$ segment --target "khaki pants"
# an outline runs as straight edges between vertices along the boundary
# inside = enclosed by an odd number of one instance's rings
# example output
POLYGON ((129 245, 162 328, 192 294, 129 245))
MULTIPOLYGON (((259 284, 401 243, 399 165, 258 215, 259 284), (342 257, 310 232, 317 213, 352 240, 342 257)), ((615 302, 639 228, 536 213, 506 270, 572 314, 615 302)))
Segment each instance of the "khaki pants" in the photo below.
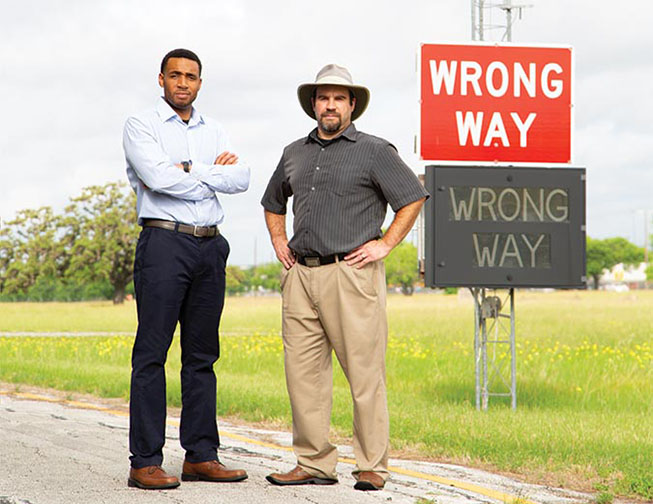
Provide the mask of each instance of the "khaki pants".
POLYGON ((372 262, 359 270, 342 262, 311 268, 298 263, 282 274, 283 310, 283 336, 286 378, 293 418, 293 447, 300 466, 315 477, 336 478, 337 450, 328 440, 332 402, 332 348, 350 384, 354 410, 353 439, 357 466, 354 472, 373 471, 386 478, 389 440, 389 418, 387 406, 385 376, 385 358, 387 334, 385 271, 383 261, 372 262))

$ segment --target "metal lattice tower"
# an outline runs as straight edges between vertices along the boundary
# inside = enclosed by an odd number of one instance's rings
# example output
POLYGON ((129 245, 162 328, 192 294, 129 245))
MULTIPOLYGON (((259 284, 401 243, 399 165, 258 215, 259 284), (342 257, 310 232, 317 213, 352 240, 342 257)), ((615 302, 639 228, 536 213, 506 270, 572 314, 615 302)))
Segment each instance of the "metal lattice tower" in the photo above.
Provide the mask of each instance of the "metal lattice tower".
MULTIPOLYGON (((475 361, 476 408, 486 410, 491 397, 510 397, 512 409, 516 409, 516 359, 514 289, 509 289, 507 298, 503 302, 499 296, 488 296, 485 288, 470 288, 474 298, 475 308, 475 334, 474 339, 475 361), (507 313, 501 311, 506 309, 510 311, 507 313)), ((523 9, 533 5, 513 5, 512 0, 505 0, 501 3, 482 0, 471 0, 472 22, 472 40, 484 41, 489 30, 504 29, 502 41, 512 42, 512 28, 515 13, 521 18, 523 9), (493 8, 499 8, 505 12, 505 23, 493 24, 491 13, 493 8)))
POLYGON ((474 340, 475 370, 475 392, 476 408, 486 410, 489 402, 490 397, 510 397, 512 409, 516 409, 516 359, 515 326, 514 289, 509 289, 507 297, 503 300, 496 295, 488 296, 485 288, 471 288, 475 306, 475 336, 474 340))
POLYGON ((522 10, 533 5, 528 4, 513 5, 512 0, 505 0, 502 2, 494 2, 483 0, 471 0, 472 20, 472 40, 477 40, 481 41, 486 40, 486 35, 492 30, 503 29, 504 31, 501 41, 512 42, 512 26, 514 22, 514 15, 517 14, 520 20, 522 16, 522 10), (505 15, 505 22, 498 24, 493 23, 490 9, 498 8, 504 11, 505 15))

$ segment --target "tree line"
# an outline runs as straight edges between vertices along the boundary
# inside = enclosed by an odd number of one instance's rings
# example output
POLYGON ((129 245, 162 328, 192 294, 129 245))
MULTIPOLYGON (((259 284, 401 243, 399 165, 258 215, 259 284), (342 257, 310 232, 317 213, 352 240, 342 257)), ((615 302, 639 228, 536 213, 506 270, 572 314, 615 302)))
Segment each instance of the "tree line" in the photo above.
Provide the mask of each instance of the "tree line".
MULTIPOLYGON (((124 182, 112 182, 101 186, 97 185, 84 188, 79 196, 73 197, 60 213, 55 213, 49 206, 19 211, 13 219, 4 223, 0 229, 0 301, 73 301, 97 299, 112 299, 114 303, 123 303, 127 294, 133 294, 132 278, 135 249, 140 229, 137 223, 135 194, 124 182)), ((231 265, 227 267, 227 293, 233 295, 257 292, 279 291, 281 264, 274 262, 246 268, 231 265)), ((404 243, 393 252, 389 275, 406 293, 410 293, 417 278, 417 252, 412 244, 404 243)))
POLYGON ((135 194, 122 183, 109 183, 102 186, 91 186, 83 189, 81 195, 70 199, 70 203, 58 215, 49 207, 19 211, 13 220, 6 222, 0 230, 0 300, 22 300, 43 301, 58 300, 71 301, 89 299, 113 299, 115 303, 123 303, 132 277, 134 252, 139 230, 136 225, 135 194))
MULTIPOLYGON (((135 195, 125 183, 112 182, 104 185, 84 188, 79 196, 71 198, 61 213, 55 213, 50 207, 22 210, 0 228, 0 301, 73 301, 95 299, 112 299, 114 303, 122 303, 127 294, 133 293, 132 277, 135 249, 140 229, 137 224, 135 195)), ((598 289, 601 273, 619 263, 634 264, 643 261, 644 251, 623 238, 611 238, 600 240, 587 238, 587 275, 594 279, 593 286, 598 289)), ((279 291, 281 264, 276 261, 246 268, 232 265, 227 267, 226 290, 229 295, 279 291)), ((386 259, 386 277, 388 285, 400 287, 402 293, 410 295, 419 281, 416 246, 408 242, 402 242, 386 259)), ((649 276, 653 276, 653 269, 649 269, 649 276)))

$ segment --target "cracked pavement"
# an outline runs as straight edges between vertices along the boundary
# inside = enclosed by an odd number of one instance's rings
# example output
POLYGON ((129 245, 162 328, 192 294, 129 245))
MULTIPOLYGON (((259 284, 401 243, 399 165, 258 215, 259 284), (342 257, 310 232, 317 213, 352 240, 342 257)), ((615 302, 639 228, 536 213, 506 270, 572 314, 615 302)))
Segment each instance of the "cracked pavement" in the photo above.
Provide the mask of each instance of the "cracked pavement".
MULTIPOLYGON (((128 462, 128 417, 124 412, 99 403, 82 403, 0 390, 0 504, 63 504, 168 503, 183 504, 196 502, 233 504, 254 503, 286 504, 379 503, 408 504, 420 503, 457 504, 511 502, 518 498, 519 504, 568 504, 592 501, 593 496, 566 490, 527 484, 502 476, 454 465, 391 458, 391 478, 383 491, 361 492, 353 489, 354 480, 351 474, 353 453, 351 447, 339 446, 340 461, 338 465, 339 484, 331 486, 313 486, 279 487, 267 483, 265 475, 294 468, 290 433, 234 425, 221 421, 221 461, 228 466, 246 469, 249 475, 247 481, 234 483, 184 482, 176 490, 148 491, 127 487, 128 462)), ((163 467, 169 473, 180 476, 184 453, 178 442, 178 418, 169 417, 163 467)))

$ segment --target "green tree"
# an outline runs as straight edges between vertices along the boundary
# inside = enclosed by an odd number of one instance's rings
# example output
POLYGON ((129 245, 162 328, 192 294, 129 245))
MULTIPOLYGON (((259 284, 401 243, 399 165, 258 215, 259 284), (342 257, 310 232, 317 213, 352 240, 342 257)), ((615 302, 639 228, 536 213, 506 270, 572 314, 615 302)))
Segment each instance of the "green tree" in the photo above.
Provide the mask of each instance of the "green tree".
POLYGON ((16 298, 26 294, 27 290, 35 284, 39 276, 54 277, 60 276, 67 266, 68 254, 58 239, 59 218, 55 215, 50 207, 43 207, 36 210, 22 210, 18 212, 15 218, 7 223, 0 234, 0 284, 4 295, 16 298))
POLYGON ((239 267, 234 265, 230 265, 226 267, 226 293, 229 295, 240 294, 246 291, 248 286, 246 273, 239 267))
POLYGON ((638 247, 622 237, 609 238, 601 240, 587 237, 586 260, 587 274, 593 278, 595 289, 599 289, 600 277, 605 269, 609 269, 617 264, 622 263, 626 265, 632 265, 643 261, 644 256, 644 252, 642 248, 638 247))
POLYGON ((4 293, 8 269, 14 260, 16 253, 16 249, 12 235, 11 236, 12 229, 6 225, 0 228, 0 293, 4 293))
POLYGON ((249 269, 249 280, 250 288, 254 290, 258 290, 262 288, 269 291, 280 291, 281 287, 280 285, 282 265, 279 261, 273 261, 275 262, 265 263, 249 269))
POLYGON ((101 186, 91 186, 83 189, 81 196, 71 199, 72 203, 66 208, 65 221, 68 231, 68 236, 77 237, 72 244, 70 267, 67 275, 78 283, 86 283, 105 280, 109 282, 113 289, 113 301, 116 305, 124 301, 127 286, 132 278, 135 249, 139 232, 137 224, 135 194, 122 183, 112 182, 101 186))
POLYGON ((653 281, 653 264, 649 264, 646 268, 645 273, 647 282, 649 282, 653 281))
POLYGON ((385 260, 386 270, 386 280, 389 285, 398 285, 404 295, 411 295, 414 291, 414 286, 419 278, 417 248, 411 243, 404 241, 392 250, 385 260))

